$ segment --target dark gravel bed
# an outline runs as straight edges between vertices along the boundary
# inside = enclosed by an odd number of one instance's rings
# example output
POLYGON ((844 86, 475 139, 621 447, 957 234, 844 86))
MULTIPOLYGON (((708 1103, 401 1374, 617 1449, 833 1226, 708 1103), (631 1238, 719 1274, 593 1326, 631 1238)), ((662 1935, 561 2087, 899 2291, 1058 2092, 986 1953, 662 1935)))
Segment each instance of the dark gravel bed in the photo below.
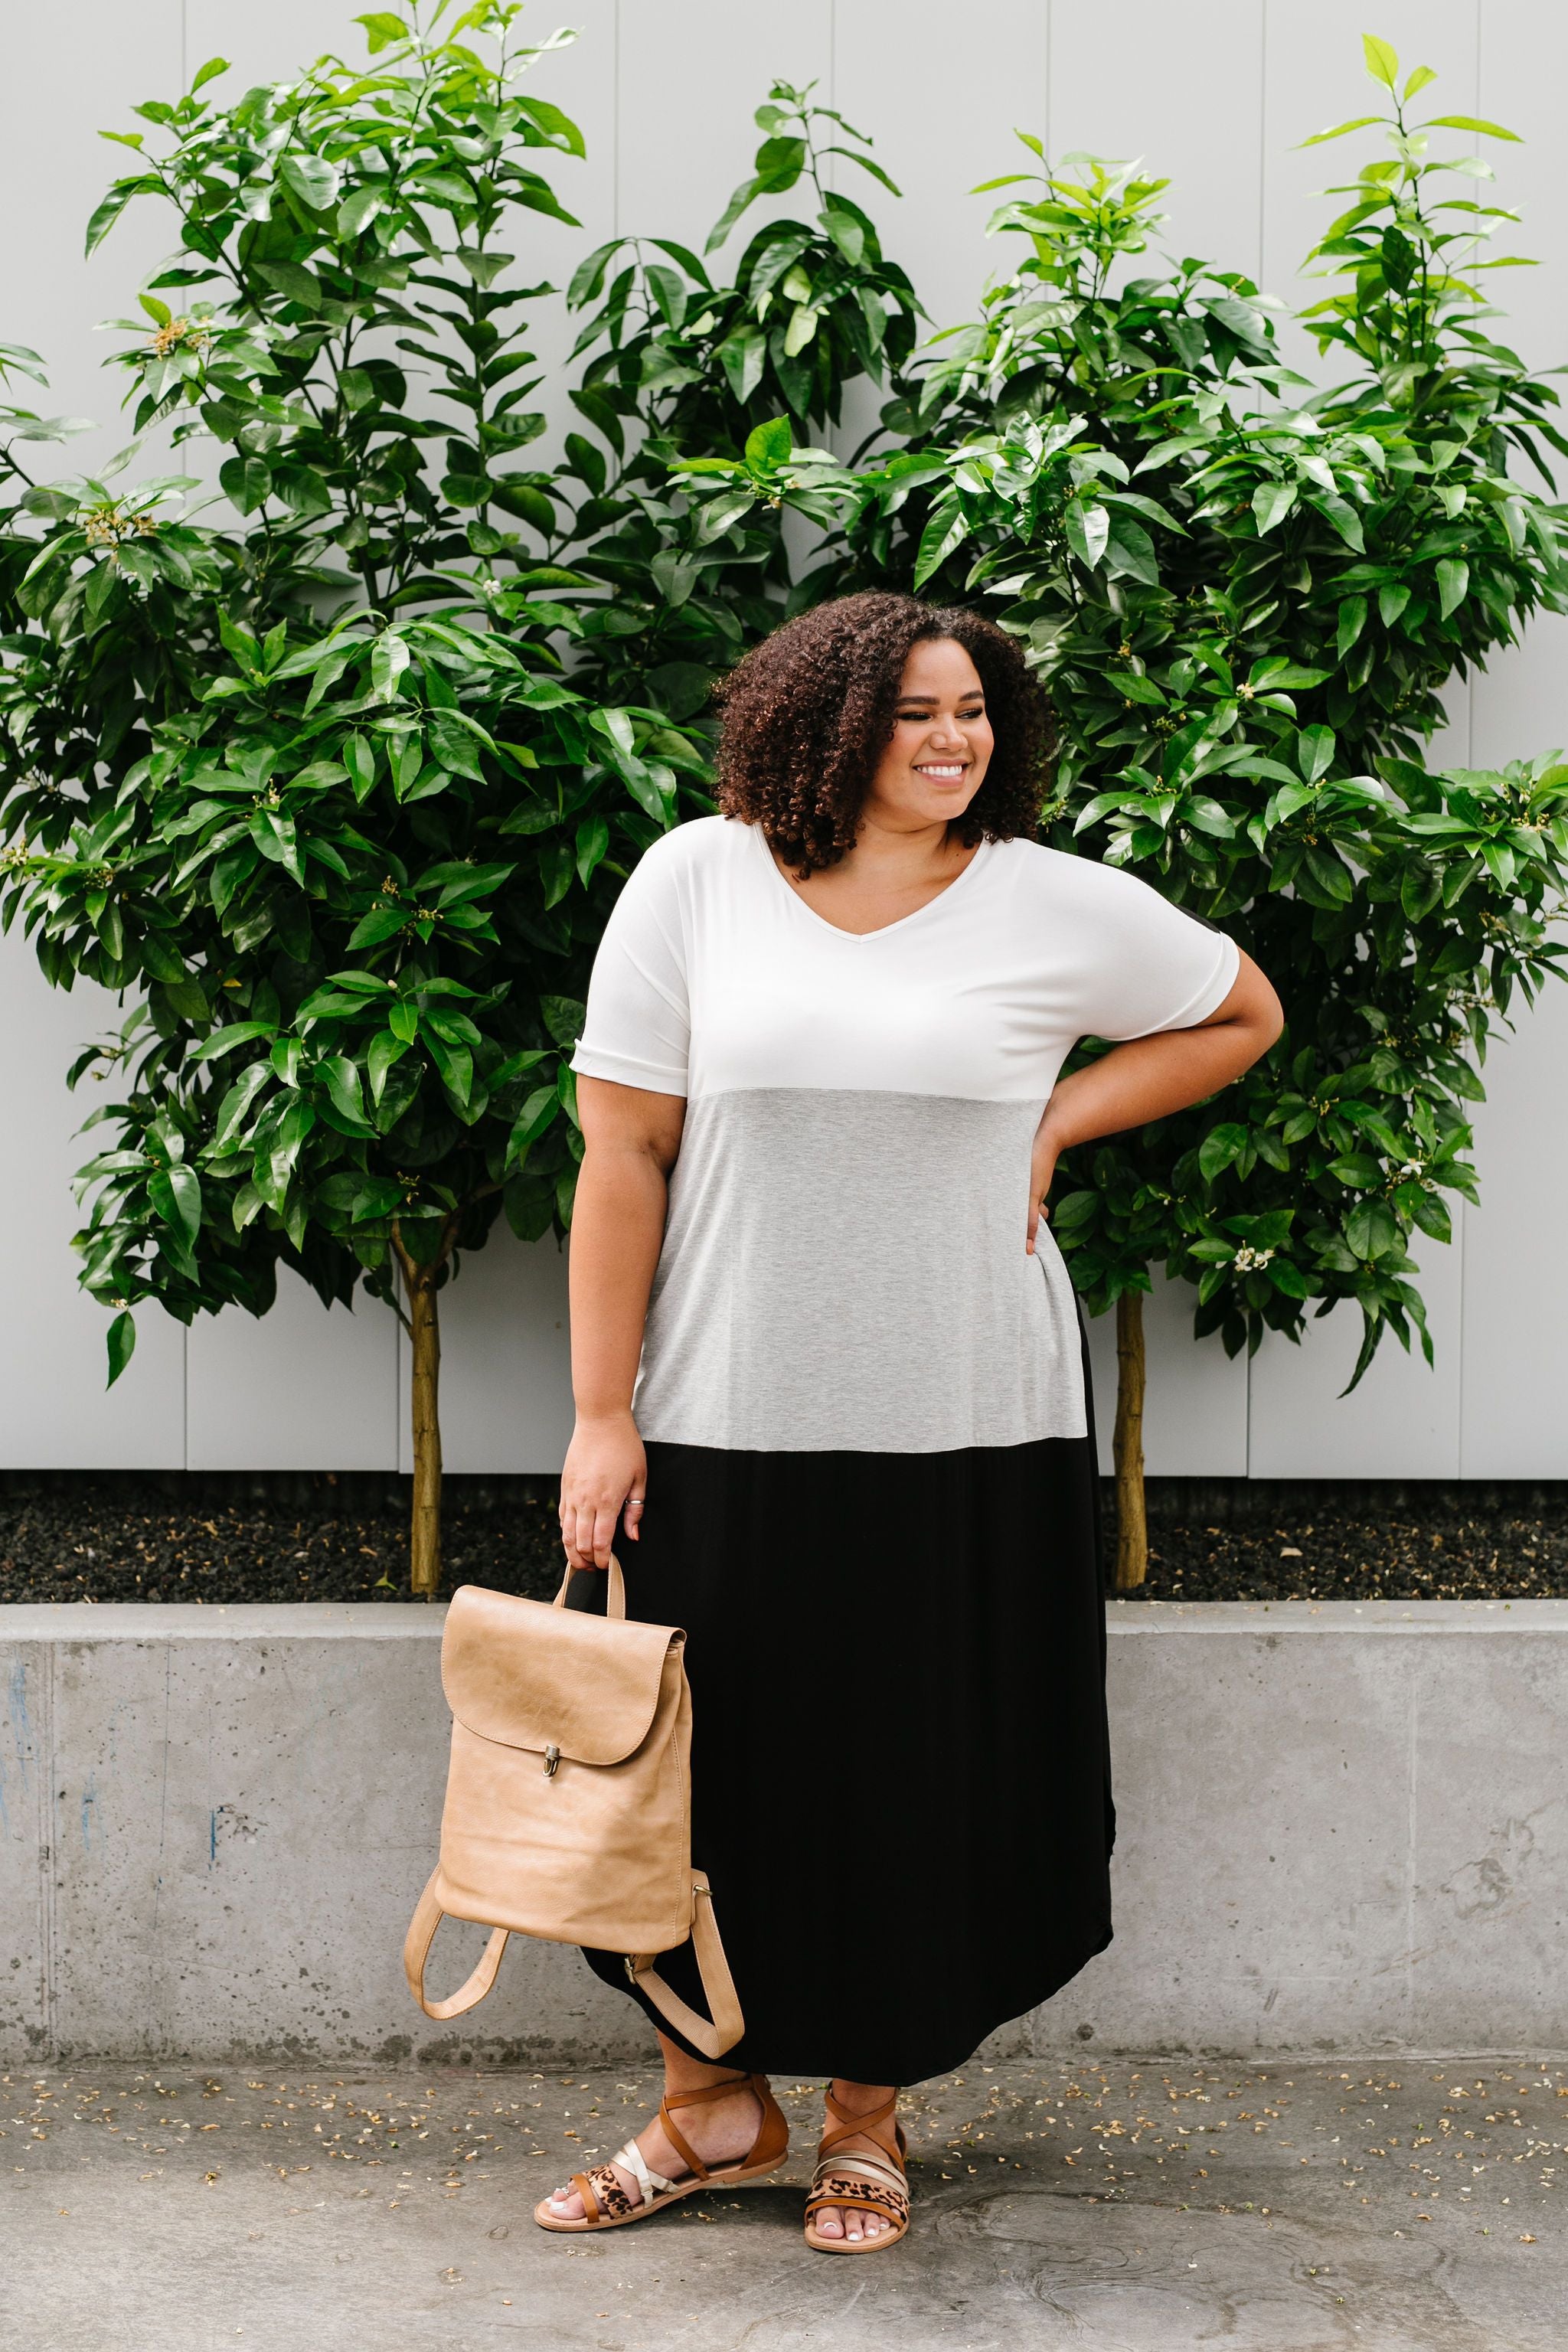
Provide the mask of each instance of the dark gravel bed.
MULTIPOLYGON (((77 1601, 237 1601, 402 1600, 407 1597, 406 1484, 374 1475, 311 1476, 12 1474, 0 1479, 0 1602, 77 1601)), ((1183 1601, 1568 1597, 1568 1492, 1489 1489, 1478 1496, 1393 1488, 1386 1502, 1366 1489, 1270 1489, 1238 1481, 1193 1491, 1151 1489, 1151 1565, 1142 1598, 1183 1601)), ((449 1479, 447 1491, 445 1591, 466 1580, 542 1598, 552 1593, 561 1570, 553 1478, 449 1479)))
POLYGON ((1208 1526, 1152 1515, 1148 1576, 1141 1597, 1155 1600, 1425 1600, 1568 1597, 1568 1504, 1556 1500, 1526 1509, 1504 1501, 1487 1507, 1434 1502, 1380 1509, 1317 1499, 1270 1517, 1208 1526))
MULTIPOLYGON (((13 1477, 0 1492, 0 1603, 73 1601, 205 1602, 405 1600, 408 1599, 408 1504, 394 1481, 291 1480, 281 1493, 257 1490, 256 1481, 206 1482, 188 1499, 173 1481, 135 1481, 100 1475, 71 1482, 55 1478, 31 1486, 13 1477)), ((445 1592, 466 1581, 542 1598, 553 1593, 562 1567, 552 1479, 508 1481, 502 1493, 449 1481, 444 1517, 445 1592)))

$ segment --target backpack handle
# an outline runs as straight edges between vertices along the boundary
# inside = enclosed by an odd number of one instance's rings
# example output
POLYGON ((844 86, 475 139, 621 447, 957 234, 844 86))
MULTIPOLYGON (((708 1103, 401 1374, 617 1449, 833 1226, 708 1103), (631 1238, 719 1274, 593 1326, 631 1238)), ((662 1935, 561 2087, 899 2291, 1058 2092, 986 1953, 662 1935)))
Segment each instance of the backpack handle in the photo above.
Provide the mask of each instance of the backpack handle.
MULTIPOLYGON (((618 1562, 612 1552, 607 1571, 587 1570, 583 1573, 607 1573, 609 1583, 605 1614, 612 1619, 624 1620, 626 1613, 624 1578, 618 1562)), ((552 1605, 558 1608, 565 1608, 567 1591, 575 1569, 568 1562, 559 1589, 555 1595, 552 1605)))

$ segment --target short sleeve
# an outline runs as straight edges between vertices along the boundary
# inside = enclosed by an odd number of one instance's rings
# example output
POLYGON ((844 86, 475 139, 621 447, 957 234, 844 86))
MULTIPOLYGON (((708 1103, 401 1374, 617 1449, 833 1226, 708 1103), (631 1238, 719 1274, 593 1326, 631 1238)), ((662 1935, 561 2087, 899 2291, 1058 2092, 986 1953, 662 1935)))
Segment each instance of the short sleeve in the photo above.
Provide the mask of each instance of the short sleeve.
POLYGON ((1086 960, 1080 1015, 1082 1034, 1115 1042, 1196 1025, 1215 1012, 1230 992, 1239 968, 1239 951, 1233 940, 1177 907, 1137 877, 1100 865, 1093 869, 1095 901, 1090 926, 1091 950, 1086 960))
POLYGON ((584 1032, 572 1060, 574 1073, 650 1091, 683 1096, 688 1092, 689 1024, 685 945, 679 874, 666 838, 647 852, 626 884, 606 924, 592 971, 584 1032))

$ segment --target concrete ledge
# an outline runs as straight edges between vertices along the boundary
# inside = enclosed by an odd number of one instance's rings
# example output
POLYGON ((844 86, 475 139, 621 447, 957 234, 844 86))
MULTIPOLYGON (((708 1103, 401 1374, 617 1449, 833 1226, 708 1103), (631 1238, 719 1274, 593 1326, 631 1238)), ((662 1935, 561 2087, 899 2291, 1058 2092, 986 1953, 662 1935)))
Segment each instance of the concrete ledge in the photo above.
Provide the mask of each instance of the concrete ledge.
MULTIPOLYGON (((448 1727, 437 1671, 443 1612, 419 1605, 87 1606, 0 1607, 0 2060, 289 2056, 323 2062, 475 2059, 581 2063, 647 2054, 641 2021, 569 1951, 518 1942, 485 2006, 455 2027, 430 2026, 409 2004, 398 1958, 405 1920, 435 1853, 448 1727)), ((1568 2051, 1568 1987, 1561 1965, 1568 1908, 1568 1601, 1519 1603, 1111 1604, 1110 1687, 1119 1811, 1117 1942, 1046 2009, 996 2037, 998 2052, 1162 2050, 1259 2057, 1327 2051, 1568 2051)), ((456 1982, 480 1938, 447 1928, 435 1979, 456 1982)))

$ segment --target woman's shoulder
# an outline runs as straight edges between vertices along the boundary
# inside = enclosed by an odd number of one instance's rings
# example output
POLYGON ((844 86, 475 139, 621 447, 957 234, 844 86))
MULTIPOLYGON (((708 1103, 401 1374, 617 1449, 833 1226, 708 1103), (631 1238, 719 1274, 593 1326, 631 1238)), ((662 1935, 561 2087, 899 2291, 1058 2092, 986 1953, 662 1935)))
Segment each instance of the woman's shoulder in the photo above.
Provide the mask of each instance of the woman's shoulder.
POLYGON ((748 830, 717 814, 682 822, 653 840, 640 854, 623 888, 620 898, 633 907, 675 915, 679 908, 689 908, 702 896, 705 882, 731 869, 736 851, 731 836, 748 830))
POLYGON ((654 848, 700 865, 741 851, 754 828, 743 820, 718 814, 688 819, 675 825, 654 848))
POLYGON ((683 821, 658 838, 641 855, 636 871, 663 879, 699 876, 725 867, 752 854, 746 838, 753 829, 742 821, 716 814, 683 821))
POLYGON ((1039 842, 1020 838, 996 845, 996 870, 1002 877, 1007 918, 1033 938, 1047 930, 1058 936, 1118 940, 1130 948, 1165 937, 1191 922, 1211 930, 1216 927, 1173 900, 1152 874, 1150 878, 1093 857, 1054 848, 1039 842))

